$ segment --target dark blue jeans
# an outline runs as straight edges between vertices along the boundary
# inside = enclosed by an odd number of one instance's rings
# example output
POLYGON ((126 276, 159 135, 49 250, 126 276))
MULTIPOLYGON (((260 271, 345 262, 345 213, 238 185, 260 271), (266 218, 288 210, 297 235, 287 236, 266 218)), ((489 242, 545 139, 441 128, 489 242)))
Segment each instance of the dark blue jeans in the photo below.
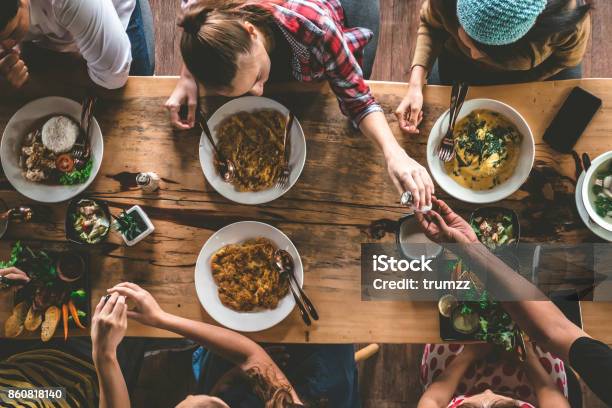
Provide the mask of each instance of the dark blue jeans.
POLYGON ((132 61, 130 71, 130 75, 143 76, 152 76, 154 73, 154 67, 155 65, 153 51, 153 43, 152 28, 145 22, 149 19, 144 19, 142 10, 140 0, 136 0, 136 5, 129 22, 126 32, 130 40, 131 45, 132 61))

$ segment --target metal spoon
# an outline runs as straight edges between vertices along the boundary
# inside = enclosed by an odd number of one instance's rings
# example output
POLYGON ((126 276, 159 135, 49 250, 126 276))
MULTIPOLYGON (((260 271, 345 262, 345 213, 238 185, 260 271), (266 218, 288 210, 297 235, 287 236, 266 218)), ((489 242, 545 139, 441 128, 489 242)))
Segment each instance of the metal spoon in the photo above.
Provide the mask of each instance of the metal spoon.
POLYGON ((319 316, 312 302, 300 286, 294 274, 294 262, 292 256, 285 250, 279 249, 275 251, 274 258, 274 267, 282 274, 288 274, 295 285, 298 289, 300 296, 304 303, 309 313, 314 320, 318 320, 319 316))
POLYGON ((200 109, 199 120, 199 125, 201 129, 206 135, 215 152, 215 160, 218 167, 219 172, 225 182, 230 182, 234 179, 235 175, 235 166, 233 162, 229 159, 224 159, 224 157, 221 153, 213 139, 210 129, 207 123, 205 113, 200 109))
POLYGON ((582 160, 585 172, 588 171, 591 166, 591 161, 590 157, 587 153, 583 153, 582 156, 582 160))
POLYGON ((10 209, 0 214, 0 221, 2 221, 10 219, 21 220, 26 222, 31 220, 33 214, 32 209, 28 207, 22 206, 23 207, 18 207, 10 209))
MULTIPOLYGON (((8 228, 9 222, 12 220, 17 220, 25 222, 28 222, 32 219, 33 213, 32 209, 28 207, 16 207, 0 213, 0 238, 2 238, 6 232, 8 228)), ((0 205, 4 203, 1 201, 0 205)), ((5 204, 3 208, 6 208, 5 204)))
MULTIPOLYGON (((288 284, 295 301, 299 309, 302 319, 307 326, 310 326, 312 323, 304 306, 304 305, 293 287, 290 280, 288 284)), ((290 274, 287 272, 281 272, 280 275, 280 279, 284 281, 290 279, 289 276, 290 274)))

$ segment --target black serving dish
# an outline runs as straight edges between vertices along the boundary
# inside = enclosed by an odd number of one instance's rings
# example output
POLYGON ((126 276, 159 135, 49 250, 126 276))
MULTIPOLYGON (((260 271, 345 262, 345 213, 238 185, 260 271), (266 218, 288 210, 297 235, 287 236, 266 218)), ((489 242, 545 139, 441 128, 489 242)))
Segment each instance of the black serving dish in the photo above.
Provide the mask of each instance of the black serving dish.
POLYGON ((512 244, 503 244, 494 250, 493 252, 516 249, 520 240, 521 234, 519 219, 517 213, 510 209, 492 206, 493 207, 481 207, 472 212, 469 218, 469 223, 472 227, 475 217, 492 218, 498 214, 511 216, 515 240, 512 244))
MULTIPOLYGON (((452 317, 447 317, 438 312, 439 322, 440 338, 444 341, 453 342, 476 341, 482 341, 476 338, 476 333, 464 333, 459 331, 453 326, 452 317)), ((519 259, 513 251, 507 248, 495 253, 496 258, 497 257, 513 269, 518 271, 520 266, 519 259)), ((438 268, 439 272, 439 279, 443 280, 447 280, 451 277, 457 260, 448 260, 442 261, 446 263, 445 267, 438 268)), ((439 290, 439 299, 448 294, 457 295, 448 290, 439 290)))
POLYGON ((67 210, 65 220, 65 227, 66 239, 71 242, 81 245, 95 245, 106 240, 110 232, 112 221, 112 217, 110 212, 108 203, 105 201, 84 197, 79 197, 70 201, 67 210), (96 243, 89 243, 82 240, 74 227, 74 217, 76 213, 77 206, 79 201, 84 199, 91 200, 98 204, 109 221, 109 227, 105 234, 100 236, 100 240, 96 243))
MULTIPOLYGON (((79 257, 82 261, 83 267, 83 271, 77 280, 70 282, 63 281, 59 276, 53 281, 52 285, 56 285, 68 294, 68 297, 59 299, 53 304, 61 309, 62 304, 68 302, 70 292, 81 289, 85 290, 85 297, 82 299, 72 299, 76 308, 85 312, 87 316, 80 318, 81 323, 89 329, 91 321, 91 292, 90 269, 90 259, 88 253, 69 249, 66 244, 62 245, 53 245, 52 249, 43 249, 55 263, 63 254, 68 254, 79 257)), ((13 297, 14 305, 25 301, 29 304, 33 302, 37 286, 32 280, 30 283, 16 291, 13 297)), ((58 337, 62 335, 62 321, 61 318, 54 337, 58 337)), ((75 323, 73 321, 68 325, 71 330, 77 329, 75 323)), ((40 327, 37 331, 33 332, 35 336, 40 336, 40 327)), ((41 249, 33 246, 31 250, 38 251, 41 249)), ((24 333, 30 333, 25 330, 24 333)), ((28 246, 24 242, 24 246, 28 246)))
MULTIPOLYGON (((470 334, 466 334, 458 331, 453 327, 452 317, 445 317, 438 311, 439 321, 440 338, 444 341, 453 342, 475 341, 476 339, 474 333, 470 334)), ((440 268, 439 269, 442 274, 439 278, 444 280, 449 279, 452 274, 452 270, 455 264, 456 260, 446 260, 446 267, 440 268)), ((451 293, 448 291, 440 291, 440 299, 445 295, 451 293)))

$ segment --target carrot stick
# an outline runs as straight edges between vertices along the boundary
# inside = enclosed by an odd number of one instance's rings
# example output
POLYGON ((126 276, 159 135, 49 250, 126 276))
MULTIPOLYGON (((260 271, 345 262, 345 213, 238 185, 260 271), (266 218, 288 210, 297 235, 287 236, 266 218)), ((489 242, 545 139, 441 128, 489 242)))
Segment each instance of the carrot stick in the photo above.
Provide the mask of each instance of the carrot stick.
POLYGON ((64 340, 67 341, 68 335, 68 306, 65 304, 63 304, 62 307, 62 313, 64 332, 64 340))
POLYGON ((72 300, 69 300, 68 307, 71 315, 77 327, 81 329, 86 329, 86 327, 81 323, 79 318, 78 315, 78 311, 75 306, 72 300))

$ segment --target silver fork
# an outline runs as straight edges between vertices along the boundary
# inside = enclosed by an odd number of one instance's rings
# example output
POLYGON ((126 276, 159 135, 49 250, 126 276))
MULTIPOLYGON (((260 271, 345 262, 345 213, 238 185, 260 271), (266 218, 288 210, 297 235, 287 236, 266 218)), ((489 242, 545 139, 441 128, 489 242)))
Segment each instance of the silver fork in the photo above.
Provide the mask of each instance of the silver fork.
POLYGON ((455 145, 453 137, 453 133, 457 118, 460 112, 469 88, 469 87, 465 82, 460 83, 454 82, 451 93, 451 98, 449 112, 449 126, 446 134, 439 146, 437 156, 438 154, 439 159, 445 162, 451 161, 455 155, 455 145))
POLYGON ((89 96, 83 101, 80 123, 81 130, 80 135, 72 154, 76 160, 84 160, 88 158, 90 154, 90 149, 89 142, 91 125, 95 106, 97 99, 95 96, 89 96))
POLYGON ((291 143, 290 135, 292 126, 294 119, 294 114, 290 110, 286 124, 284 133, 283 146, 283 151, 284 161, 277 179, 277 187, 281 189, 286 189, 289 184, 291 171, 291 167, 289 161, 291 150, 291 143))

